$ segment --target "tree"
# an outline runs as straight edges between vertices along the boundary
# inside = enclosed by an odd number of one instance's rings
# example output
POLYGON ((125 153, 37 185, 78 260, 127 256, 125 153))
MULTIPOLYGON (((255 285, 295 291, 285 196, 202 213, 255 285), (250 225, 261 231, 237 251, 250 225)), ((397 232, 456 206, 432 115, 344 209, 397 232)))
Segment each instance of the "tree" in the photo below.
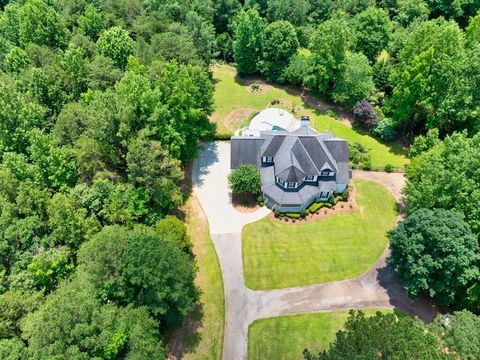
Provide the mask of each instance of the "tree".
POLYGON ((98 12, 93 5, 89 4, 85 9, 84 15, 80 16, 77 21, 79 28, 85 35, 89 36, 92 40, 96 41, 104 26, 104 21, 102 13, 98 12))
POLYGON ((372 62, 378 54, 387 46, 391 29, 390 21, 387 13, 385 10, 373 7, 369 7, 368 9, 356 15, 353 21, 355 47, 356 51, 361 52, 372 62))
POLYGON ((197 292, 194 284, 195 268, 188 255, 182 252, 176 244, 164 239, 153 229, 143 226, 139 226, 131 230, 117 226, 105 228, 82 247, 79 252, 78 257, 81 268, 89 282, 95 286, 97 294, 105 301, 113 301, 121 305, 130 304, 137 306, 146 306, 155 317, 167 321, 167 325, 179 324, 184 316, 193 309, 197 298, 197 292))
POLYGON ((394 19, 403 25, 403 26, 407 26, 414 21, 427 21, 430 13, 430 9, 427 3, 423 1, 413 0, 398 0, 398 7, 397 14, 394 19))
POLYGON ((464 214, 474 233, 478 233, 480 229, 480 215, 478 211, 480 204, 480 191, 477 185, 480 181, 479 174, 477 170, 480 166, 480 134, 469 138, 464 134, 455 133, 446 137, 444 141, 434 146, 429 150, 413 158, 407 170, 407 183, 404 191, 406 204, 411 213, 421 208, 427 208, 432 209, 439 208, 456 210, 464 214))
POLYGON ((420 132, 425 129, 438 128, 442 134, 450 133, 456 130, 473 129, 475 120, 475 108, 477 100, 473 98, 473 82, 475 77, 471 75, 471 71, 464 45, 464 34, 457 24, 439 19, 418 24, 406 38, 404 47, 398 55, 399 63, 398 69, 395 73, 393 95, 388 104, 392 111, 392 115, 398 126, 404 132, 420 132))
POLYGON ((257 63, 260 57, 262 44, 262 33, 264 26, 263 20, 256 9, 250 9, 249 10, 240 12, 233 23, 234 35, 234 56, 238 72, 243 75, 253 74, 257 72, 257 63))
POLYGON ((259 172, 256 167, 250 164, 242 164, 231 172, 228 177, 229 185, 233 193, 257 195, 260 191, 261 181, 259 172))
POLYGON ((308 63, 310 55, 307 51, 299 51, 291 57, 288 64, 284 69, 279 79, 279 82, 284 82, 295 85, 303 85, 304 80, 308 73, 308 63))
POLYGON ((471 18, 469 22, 468 26, 466 29, 466 40, 468 45, 471 46, 478 44, 480 44, 480 13, 473 17, 471 18))
POLYGON ((216 48, 219 53, 219 57, 225 62, 229 62, 233 61, 233 41, 229 34, 227 33, 223 33, 219 35, 218 35, 216 39, 216 48))
POLYGON ((22 325, 23 336, 28 343, 27 351, 28 357, 34 359, 57 358, 88 359, 101 356, 106 359, 117 359, 121 353, 125 358, 140 359, 144 358, 155 359, 163 359, 166 353, 161 341, 156 321, 150 317, 147 310, 143 307, 135 308, 128 306, 120 308, 112 304, 102 304, 96 295, 94 287, 81 278, 77 277, 71 281, 63 282, 57 290, 48 297, 43 305, 36 311, 27 315, 22 325))
POLYGON ((120 27, 112 27, 102 33, 97 41, 97 48, 100 54, 112 59, 118 67, 123 69, 127 63, 128 56, 132 55, 134 50, 135 45, 128 32, 120 27))
POLYGON ((262 58, 259 67, 262 73, 268 80, 278 81, 283 71, 288 64, 290 59, 297 51, 299 45, 294 27, 287 21, 277 21, 268 25, 263 31, 262 58))
POLYGON ((308 0, 267 0, 267 20, 270 22, 274 22, 278 20, 285 20, 297 26, 305 24, 311 8, 310 4, 308 0))
POLYGON ((183 177, 180 166, 180 161, 171 158, 167 150, 164 149, 160 142, 144 140, 139 138, 132 142, 128 148, 128 152, 126 157, 127 169, 129 179, 135 186, 144 187, 154 202, 152 205, 158 208, 160 212, 165 213, 169 211, 176 205, 181 204, 182 196, 177 184, 183 177))
POLYGON ((371 154, 369 150, 363 145, 359 143, 354 143, 349 145, 349 159, 351 163, 353 168, 357 168, 365 170, 371 170, 371 154))
POLYGON ((42 290, 47 293, 51 292, 58 284, 63 279, 70 275, 74 269, 74 265, 72 255, 67 247, 59 247, 46 250, 41 248, 38 253, 34 255, 32 262, 28 265, 27 270, 31 275, 37 289, 42 290))
POLYGON ((412 158, 432 148, 440 142, 438 129, 434 128, 429 130, 425 136, 421 135, 417 136, 414 141, 409 150, 409 157, 412 158))
POLYGON ((353 53, 348 53, 343 64, 342 65, 332 93, 332 98, 334 101, 351 109, 356 102, 369 97, 373 93, 374 89, 372 74, 372 70, 367 59, 363 54, 353 53))
POLYGON ((318 91, 322 94, 328 93, 333 86, 334 82, 338 77, 343 63, 345 59, 347 50, 349 46, 349 35, 346 21, 339 19, 331 19, 320 24, 313 35, 312 41, 310 47, 311 53, 309 71, 305 79, 305 84, 310 88, 318 91))
POLYGON ((450 353, 452 352, 462 359, 473 360, 480 357, 480 317, 468 311, 459 311, 444 316, 440 315, 436 318, 432 329, 442 338, 450 353))
POLYGON ((337 332, 335 339, 330 345, 330 349, 320 352, 317 357, 305 349, 304 354, 305 360, 332 360, 355 359, 414 359, 443 359, 442 344, 438 337, 428 331, 424 323, 420 320, 405 316, 398 316, 392 313, 384 313, 378 312, 372 316, 368 317, 361 311, 350 310, 349 316, 344 326, 345 330, 337 332))
POLYGON ((166 217, 158 221, 155 225, 155 231, 160 235, 162 239, 167 240, 177 245, 179 249, 187 253, 191 253, 192 248, 192 244, 186 228, 185 224, 176 217, 171 215, 167 215, 166 217))
POLYGON ((214 7, 213 24, 215 27, 216 33, 219 34, 225 33, 231 29, 229 29, 231 21, 241 9, 241 3, 237 0, 214 0, 214 7))
POLYGON ((87 64, 88 75, 87 76, 87 84, 90 89, 95 90, 104 90, 109 87, 115 84, 122 76, 122 71, 116 68, 114 62, 111 58, 99 55, 100 56, 95 56, 91 62, 87 64))
POLYGON ((18 47, 13 47, 6 55, 4 61, 4 66, 7 73, 14 75, 18 73, 22 70, 26 68, 31 64, 27 54, 24 50, 18 47))
POLYGON ((392 253, 389 262, 399 276, 409 296, 414 297, 425 295, 429 296, 442 305, 449 305, 454 302, 456 295, 463 291, 470 282, 477 279, 480 273, 476 263, 480 259, 479 248, 476 236, 472 234, 470 227, 464 220, 464 216, 459 212, 441 209, 418 209, 389 233, 390 244, 392 249, 392 253))
POLYGON ((370 103, 365 99, 357 102, 355 105, 353 112, 355 121, 361 126, 367 129, 370 129, 378 123, 378 117, 374 109, 370 103))
POLYGON ((195 47, 203 61, 208 65, 210 64, 212 58, 215 41, 215 29, 211 23, 203 19, 200 15, 193 11, 187 13, 186 21, 186 25, 193 40, 195 47))
POLYGON ((21 330, 19 324, 20 320, 27 314, 37 309, 42 301, 42 296, 40 292, 26 293, 16 290, 11 290, 3 293, 0 297, 0 339, 8 339, 18 337, 21 335, 21 330))
POLYGON ((68 42, 69 35, 62 19, 55 9, 42 0, 28 0, 19 10, 19 34, 20 42, 24 45, 31 43, 53 47, 64 48, 68 42))

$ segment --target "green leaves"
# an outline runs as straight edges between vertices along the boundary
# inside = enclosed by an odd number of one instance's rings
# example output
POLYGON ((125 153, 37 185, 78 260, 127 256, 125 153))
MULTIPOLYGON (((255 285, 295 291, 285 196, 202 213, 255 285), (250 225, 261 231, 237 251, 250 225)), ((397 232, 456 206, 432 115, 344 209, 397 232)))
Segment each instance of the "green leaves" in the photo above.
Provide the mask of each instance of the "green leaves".
POLYGON ((259 172, 255 166, 248 164, 242 164, 237 168, 232 171, 229 175, 228 179, 229 185, 233 193, 244 194, 248 194, 257 195, 260 191, 261 181, 259 172))
POLYGON ((257 72, 257 62, 261 54, 262 40, 262 33, 264 26, 264 22, 256 9, 250 9, 249 10, 240 12, 233 23, 235 37, 234 46, 234 56, 237 68, 240 74, 249 75, 257 72))
POLYGON ((476 280, 480 274, 477 264, 480 257, 477 237, 472 233, 462 214, 458 212, 440 209, 431 210, 419 209, 409 216, 393 230, 389 234, 392 253, 389 262, 400 277, 401 281, 409 296, 414 297, 426 295, 431 297, 440 304, 448 306, 454 302, 456 297, 461 295, 466 289, 470 282, 476 280))
POLYGON ((135 45, 128 32, 120 27, 112 27, 101 34, 97 42, 97 48, 100 54, 101 54, 112 59, 118 67, 122 69, 126 67, 128 56, 133 54, 135 45))

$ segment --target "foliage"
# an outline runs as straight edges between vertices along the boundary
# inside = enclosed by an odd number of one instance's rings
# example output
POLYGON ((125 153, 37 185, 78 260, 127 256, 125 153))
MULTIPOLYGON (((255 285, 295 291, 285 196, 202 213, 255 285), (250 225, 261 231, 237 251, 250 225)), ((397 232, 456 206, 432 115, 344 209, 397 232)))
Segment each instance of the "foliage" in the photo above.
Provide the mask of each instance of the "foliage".
POLYGON ((394 123, 392 119, 388 118, 384 118, 384 119, 379 120, 377 124, 373 127, 371 131, 373 135, 374 135, 385 141, 392 141, 396 139, 397 132, 395 123, 394 123))
POLYGON ((373 91, 374 87, 371 68, 366 57, 362 54, 354 53, 347 53, 345 60, 340 69, 340 72, 333 90, 332 95, 333 100, 349 108, 353 108, 356 102, 368 97, 373 91))
POLYGON ((361 311, 351 310, 344 326, 345 330, 337 332, 335 339, 328 350, 321 352, 317 355, 311 354, 308 350, 304 350, 304 359, 309 360, 321 360, 359 358, 393 358, 414 359, 418 358, 439 359, 443 358, 441 342, 434 334, 425 330, 425 326, 420 320, 405 316, 398 317, 391 313, 386 314, 378 312, 373 316, 368 317, 361 311))
POLYGON ((410 165, 407 169, 407 184, 405 190, 405 201, 411 213, 421 208, 426 208, 430 209, 439 208, 456 210, 464 214, 474 233, 478 233, 480 229, 480 217, 478 211, 480 204, 480 191, 477 185, 480 181, 478 172, 480 156, 480 135, 469 138, 464 134, 455 133, 422 154, 413 158, 410 165))
POLYGON ((195 269, 189 257, 179 249, 178 245, 160 236, 154 229, 138 226, 131 230, 117 226, 107 227, 83 245, 78 255, 78 259, 83 276, 93 285, 98 296, 105 301, 113 301, 119 305, 132 304, 136 306, 145 306, 151 313, 155 317, 166 321, 166 325, 180 325, 183 317, 193 309, 197 296, 197 292, 193 282, 195 275, 195 269))
POLYGON ((278 20, 285 20, 296 26, 303 25, 307 22, 307 18, 311 7, 309 0, 267 0, 267 20, 271 23, 278 20))
POLYGON ((366 147, 359 143, 354 143, 349 145, 349 159, 351 163, 353 168, 359 168, 365 170, 370 170, 371 166, 371 155, 369 151, 366 147))
POLYGON ((255 166, 248 164, 242 164, 231 172, 228 177, 228 181, 232 192, 242 194, 242 193, 247 194, 257 195, 260 190, 261 181, 259 172, 255 166))
POLYGON ((111 304, 102 304, 95 295, 94 287, 80 278, 63 283, 58 290, 48 297, 43 305, 36 311, 27 315, 22 325, 23 335, 28 342, 27 353, 30 358, 35 359, 54 357, 65 357, 83 359, 91 358, 100 354, 105 355, 112 353, 112 340, 119 334, 129 334, 121 350, 127 358, 163 358, 165 353, 155 321, 149 316, 145 308, 140 307, 136 309, 130 306, 122 308, 111 304))
POLYGON ((100 54, 112 59, 118 67, 122 68, 126 67, 128 56, 132 55, 134 50, 134 42, 130 37, 127 31, 119 27, 112 27, 102 33, 97 41, 97 47, 100 54))
POLYGON ((259 68, 266 79, 276 81, 281 77, 283 71, 289 62, 290 58, 296 53, 299 45, 294 27, 287 21, 277 21, 268 25, 263 32, 262 55, 262 59, 259 64, 259 68))
POLYGON ((321 23, 318 27, 313 35, 309 49, 310 49, 312 54, 310 62, 309 73, 305 79, 305 83, 309 88, 317 90, 321 93, 326 93, 332 87, 340 72, 346 56, 346 52, 349 46, 349 36, 348 25, 346 21, 342 19, 332 19, 321 23))
POLYGON ((171 215, 167 215, 166 217, 158 221, 155 225, 155 231, 159 234, 162 239, 167 240, 177 245, 179 249, 187 253, 191 253, 192 248, 192 244, 190 239, 187 233, 185 224, 176 217, 171 215))
POLYGON ((290 84, 297 85, 302 85, 304 80, 308 73, 308 60, 309 56, 304 53, 306 52, 298 52, 291 56, 289 60, 288 65, 284 68, 282 73, 278 81, 281 82, 286 82, 290 84))
POLYGON ((436 145, 440 142, 438 129, 434 128, 429 130, 425 136, 421 135, 417 136, 414 141, 409 150, 409 156, 412 158, 419 155, 424 152, 430 149, 436 145))
POLYGON ((391 29, 390 21, 387 13, 385 10, 373 7, 369 7, 369 8, 355 16, 353 20, 354 34, 355 39, 354 40, 356 51, 361 52, 372 62, 378 54, 387 46, 391 29))
POLYGON ((367 129, 374 127, 378 122, 378 117, 374 109, 370 103, 365 99, 364 99, 357 102, 354 107, 353 112, 355 121, 361 126, 367 129))
POLYGON ((478 243, 476 236, 472 234, 470 227, 464 220, 463 215, 459 212, 441 209, 418 209, 389 233, 390 244, 392 249, 392 253, 389 262, 399 276, 406 291, 412 297, 427 295, 442 305, 450 305, 472 280, 477 279, 480 273, 476 263, 480 259, 478 243))
POLYGON ((234 43, 234 56, 237 68, 240 74, 245 75, 257 73, 257 63, 260 57, 263 40, 262 36, 264 25, 263 20, 255 9, 248 9, 250 10, 240 12, 236 18, 233 24, 235 40, 234 43))
POLYGON ((32 262, 28 265, 27 270, 32 275, 35 285, 39 290, 43 290, 49 292, 57 286, 61 279, 66 278, 74 269, 73 259, 68 249, 64 247, 57 248, 53 248, 48 250, 42 249, 33 257, 32 262))
POLYGON ((432 329, 442 338, 446 346, 448 346, 449 350, 458 356, 463 359, 474 359, 480 357, 480 317, 468 311, 459 311, 444 316, 440 315, 436 318, 432 329))

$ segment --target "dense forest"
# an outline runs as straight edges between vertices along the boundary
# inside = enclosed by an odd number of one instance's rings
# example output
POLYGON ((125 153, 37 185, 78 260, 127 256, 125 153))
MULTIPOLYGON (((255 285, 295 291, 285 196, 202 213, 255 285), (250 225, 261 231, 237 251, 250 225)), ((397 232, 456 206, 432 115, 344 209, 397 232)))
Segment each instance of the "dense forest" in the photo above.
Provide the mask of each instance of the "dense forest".
POLYGON ((410 217, 390 234, 393 254, 391 262, 411 296, 428 295, 442 306, 478 311, 480 302, 479 247, 480 209, 480 127, 480 3, 475 0, 27 0, 0 1, 0 359, 49 358, 88 359, 160 359, 166 357, 165 333, 178 326, 199 300, 194 282, 196 265, 184 224, 171 213, 189 194, 181 189, 186 166, 195 158, 200 140, 214 137, 215 127, 208 122, 213 110, 213 86, 209 66, 214 62, 233 62, 241 75, 259 75, 272 82, 305 87, 321 99, 332 101, 352 111, 359 125, 382 140, 404 139, 413 143, 405 196, 410 217), (445 258, 446 263, 414 261, 416 267, 402 266, 409 260, 445 258), (438 218, 452 224, 447 231, 438 218), (436 282, 425 281, 434 274, 436 282), (413 236, 425 230, 423 238, 413 236))

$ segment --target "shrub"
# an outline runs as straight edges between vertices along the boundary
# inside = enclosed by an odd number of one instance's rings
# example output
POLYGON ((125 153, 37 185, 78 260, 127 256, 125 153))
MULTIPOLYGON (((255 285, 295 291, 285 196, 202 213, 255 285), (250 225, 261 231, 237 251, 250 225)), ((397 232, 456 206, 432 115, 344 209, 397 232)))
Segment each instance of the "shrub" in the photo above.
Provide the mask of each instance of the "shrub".
POLYGON ((258 195, 261 184, 260 174, 257 168, 250 164, 242 164, 231 172, 228 177, 229 186, 234 193, 258 195))
POLYGON ((314 202, 313 205, 312 203, 308 209, 310 213, 313 213, 320 209, 324 204, 320 202, 314 202))
POLYGON ((384 170, 385 172, 390 173, 393 171, 393 166, 390 164, 386 164, 384 170))
POLYGON ((370 103, 365 99, 364 99, 357 102, 354 107, 353 113, 355 122, 359 124, 362 127, 369 130, 378 123, 378 117, 374 109, 370 103))
POLYGON ((307 214, 308 216, 308 212, 306 210, 302 210, 300 213, 300 215, 303 219, 307 214))
POLYGON ((161 238, 177 245, 179 249, 187 253, 191 253, 192 248, 192 244, 186 228, 185 224, 176 217, 171 215, 167 215, 164 219, 159 220, 155 225, 155 232, 161 236, 161 238))
POLYGON ((286 215, 285 213, 286 217, 293 219, 299 219, 301 217, 300 213, 286 213, 286 215))
POLYGON ((349 146, 349 158, 353 168, 358 168, 366 170, 371 170, 371 155, 369 149, 363 145, 359 143, 354 143, 349 146))
POLYGON ((275 217, 277 218, 281 216, 281 214, 279 210, 277 209, 275 209, 274 212, 275 217))
POLYGON ((340 118, 340 114, 339 114, 334 110, 330 109, 326 111, 326 115, 331 117, 335 119, 339 119, 340 118))
POLYGON ((259 204, 264 202, 264 200, 263 195, 259 195, 256 200, 257 200, 257 204, 258 202, 259 204))
POLYGON ((343 201, 347 201, 349 197, 349 189, 347 188, 341 195, 341 197, 343 201))
POLYGON ((396 139, 396 127, 392 119, 388 118, 385 118, 381 120, 373 127, 372 128, 371 133, 375 136, 385 141, 392 141, 396 139))
POLYGON ((333 206, 333 204, 329 203, 323 203, 323 207, 332 208, 333 206))

